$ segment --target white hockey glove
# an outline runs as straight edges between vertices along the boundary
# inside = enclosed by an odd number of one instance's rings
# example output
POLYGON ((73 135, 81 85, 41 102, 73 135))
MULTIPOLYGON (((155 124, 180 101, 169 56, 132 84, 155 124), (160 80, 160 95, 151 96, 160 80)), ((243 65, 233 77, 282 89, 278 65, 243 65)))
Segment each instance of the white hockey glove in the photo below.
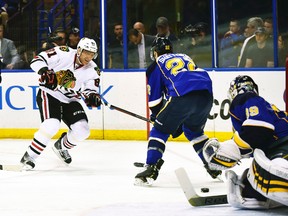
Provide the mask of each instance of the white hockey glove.
POLYGON ((204 158, 207 163, 209 168, 212 170, 225 170, 234 167, 240 160, 242 158, 239 149, 236 144, 233 140, 229 140, 222 142, 220 142, 216 139, 209 139, 205 144, 203 148, 203 154, 204 158))

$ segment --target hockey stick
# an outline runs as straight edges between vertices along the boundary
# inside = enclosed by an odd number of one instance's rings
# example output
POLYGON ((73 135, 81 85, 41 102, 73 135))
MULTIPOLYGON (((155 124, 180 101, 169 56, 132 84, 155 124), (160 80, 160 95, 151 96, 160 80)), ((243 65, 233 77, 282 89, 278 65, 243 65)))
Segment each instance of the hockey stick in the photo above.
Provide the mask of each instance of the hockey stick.
MULTIPOLYGON (((105 99, 101 97, 102 101, 103 102, 105 106, 109 107, 110 109, 114 109, 118 111, 129 115, 137 118, 142 120, 153 124, 153 122, 149 119, 145 117, 141 116, 137 114, 124 109, 113 105, 108 103, 105 99)), ((61 87, 63 86, 60 86, 56 87, 60 90, 63 89, 71 93, 73 93, 77 95, 79 95, 83 97, 83 93, 80 91, 76 91, 69 88, 61 87)))
POLYGON ((16 165, 12 164, 10 165, 0 165, 0 170, 9 171, 18 171, 16 172, 21 171, 22 171, 22 165, 18 164, 20 165, 14 164, 16 165))
POLYGON ((112 109, 114 109, 120 112, 122 112, 129 115, 137 118, 150 123, 154 123, 149 119, 147 118, 134 113, 129 111, 116 106, 110 104, 106 101, 104 101, 105 106, 107 106, 112 109))
POLYGON ((202 206, 215 205, 226 204, 228 203, 226 194, 214 195, 209 196, 209 188, 202 188, 202 192, 207 194, 207 196, 200 194, 197 193, 187 174, 187 173, 184 168, 178 168, 175 172, 181 187, 189 203, 193 206, 202 206))

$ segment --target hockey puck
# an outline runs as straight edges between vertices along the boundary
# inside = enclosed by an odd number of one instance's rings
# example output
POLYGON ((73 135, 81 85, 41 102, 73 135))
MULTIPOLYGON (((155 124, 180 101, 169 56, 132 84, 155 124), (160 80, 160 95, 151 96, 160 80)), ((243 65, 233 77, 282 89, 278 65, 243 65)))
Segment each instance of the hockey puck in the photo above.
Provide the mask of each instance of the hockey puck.
POLYGON ((209 191, 209 188, 201 188, 201 192, 206 193, 210 192, 209 191))

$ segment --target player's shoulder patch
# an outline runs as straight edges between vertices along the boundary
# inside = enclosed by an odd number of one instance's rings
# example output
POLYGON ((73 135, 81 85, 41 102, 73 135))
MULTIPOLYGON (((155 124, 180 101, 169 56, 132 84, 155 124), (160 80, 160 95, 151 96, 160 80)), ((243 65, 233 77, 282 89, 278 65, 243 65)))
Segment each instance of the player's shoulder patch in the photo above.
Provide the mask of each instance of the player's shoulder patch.
POLYGON ((99 67, 95 66, 97 67, 94 67, 94 69, 98 75, 99 77, 101 75, 101 71, 99 67))
POLYGON ((65 52, 69 52, 69 47, 67 46, 60 46, 59 48, 60 50, 65 52))

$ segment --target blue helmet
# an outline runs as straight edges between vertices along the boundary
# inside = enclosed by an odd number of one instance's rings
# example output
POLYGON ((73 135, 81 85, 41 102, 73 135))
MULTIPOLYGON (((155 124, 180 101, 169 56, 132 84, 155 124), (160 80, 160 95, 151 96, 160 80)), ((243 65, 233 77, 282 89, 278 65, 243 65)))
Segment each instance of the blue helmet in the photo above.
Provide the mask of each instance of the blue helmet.
POLYGON ((163 37, 156 37, 152 44, 152 46, 150 52, 150 57, 154 62, 155 58, 154 55, 154 51, 155 51, 159 54, 157 55, 162 55, 166 53, 173 53, 173 49, 171 41, 167 38, 163 37))

